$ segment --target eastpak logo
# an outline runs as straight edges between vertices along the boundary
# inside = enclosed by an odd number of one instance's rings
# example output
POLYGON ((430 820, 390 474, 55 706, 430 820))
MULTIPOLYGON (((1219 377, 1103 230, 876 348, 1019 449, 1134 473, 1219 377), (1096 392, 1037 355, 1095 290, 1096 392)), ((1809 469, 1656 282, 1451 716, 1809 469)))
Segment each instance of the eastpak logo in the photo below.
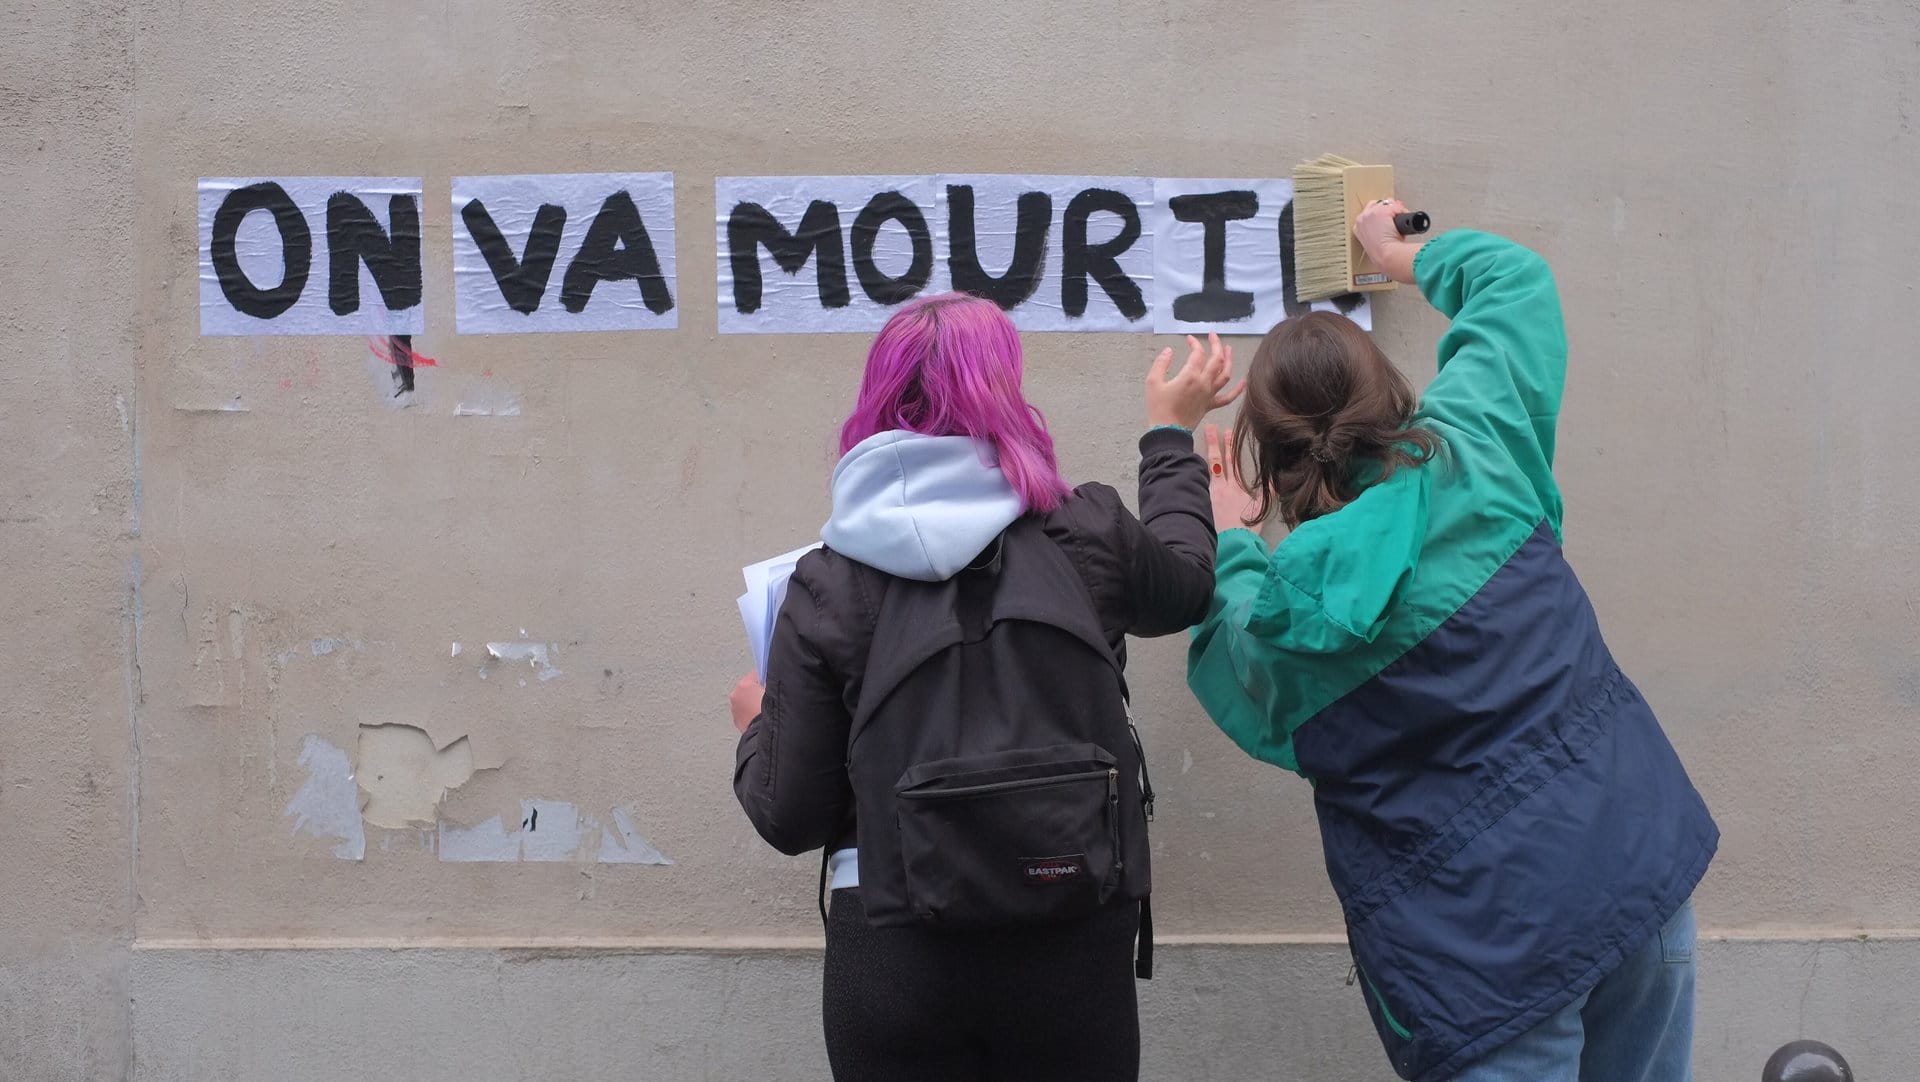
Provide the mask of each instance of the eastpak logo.
POLYGON ((1064 856, 1044 858, 1027 858, 1022 860, 1024 876, 1027 882, 1041 885, 1071 881, 1086 878, 1086 873, 1083 856, 1078 854, 1064 856))

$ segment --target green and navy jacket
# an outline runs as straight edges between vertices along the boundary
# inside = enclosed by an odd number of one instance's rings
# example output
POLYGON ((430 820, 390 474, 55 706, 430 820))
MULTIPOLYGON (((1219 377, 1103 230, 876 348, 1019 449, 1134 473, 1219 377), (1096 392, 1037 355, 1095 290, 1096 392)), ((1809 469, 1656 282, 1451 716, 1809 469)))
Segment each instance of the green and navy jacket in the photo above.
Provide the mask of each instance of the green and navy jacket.
POLYGON ((1301 774, 1312 783, 1328 872, 1340 900, 1370 1013, 1399 1075, 1422 1082, 1446 1078, 1568 1005, 1642 945, 1688 900, 1717 848, 1718 829, 1646 702, 1610 656, 1588 597, 1562 553, 1562 500, 1551 470, 1566 364, 1565 330, 1551 271, 1537 254, 1496 236, 1459 230, 1427 243, 1414 264, 1419 289, 1452 323, 1438 346, 1439 368, 1414 421, 1440 436, 1445 448, 1427 464, 1394 472, 1340 510, 1302 524, 1272 550, 1246 529, 1220 534, 1214 602, 1190 649, 1189 683, 1215 722, 1250 755, 1301 774))

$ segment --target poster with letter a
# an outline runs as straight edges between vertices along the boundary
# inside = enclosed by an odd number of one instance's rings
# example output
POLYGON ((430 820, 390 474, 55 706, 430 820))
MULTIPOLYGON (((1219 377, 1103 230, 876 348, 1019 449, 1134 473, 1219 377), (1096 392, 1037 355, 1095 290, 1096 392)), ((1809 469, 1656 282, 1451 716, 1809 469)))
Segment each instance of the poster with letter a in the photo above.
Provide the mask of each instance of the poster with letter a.
POLYGON ((456 326, 460 334, 674 329, 678 326, 673 177, 671 173, 602 173, 453 177, 452 216, 456 326))

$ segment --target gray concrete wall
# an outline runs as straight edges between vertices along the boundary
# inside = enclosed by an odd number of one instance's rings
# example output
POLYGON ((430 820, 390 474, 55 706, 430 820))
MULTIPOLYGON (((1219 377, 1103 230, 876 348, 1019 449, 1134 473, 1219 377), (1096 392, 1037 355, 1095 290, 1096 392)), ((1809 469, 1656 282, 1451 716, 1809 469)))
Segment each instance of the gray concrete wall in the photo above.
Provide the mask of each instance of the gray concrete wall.
MULTIPOLYGON (((447 949, 162 949, 136 950, 132 970, 140 1082, 269 1079, 303 1082, 349 1078, 444 1082, 476 1080, 643 1079, 653 1082, 717 1079, 825 1080, 829 1076, 819 1032, 819 954, 814 950, 447 949)), ((1336 942, 1171 946, 1163 951, 1156 980, 1140 986, 1145 1082, 1276 1079, 1304 1082, 1394 1082, 1360 1000, 1345 984, 1349 957, 1336 942)), ((1791 1036, 1813 1032, 1842 1050, 1862 1082, 1909 1079, 1920 1056, 1908 990, 1920 984, 1920 941, 1703 940, 1696 1076, 1703 1082, 1757 1082, 1768 1055, 1791 1036)))
MULTIPOLYGON (((1623 660, 1651 697, 1725 828, 1725 846, 1697 901, 1707 934, 1747 938, 1709 953, 1701 1054, 1736 1079, 1753 1045, 1836 1033, 1859 1064, 1915 1063, 1908 1038, 1870 1012, 1912 986, 1904 946, 1839 947, 1852 936, 1920 933, 1920 796, 1909 767, 1920 753, 1920 487, 1909 466, 1915 279, 1903 197, 1920 171, 1920 16, 1910 2, 1551 5, 960 3, 378 5, 16 1, 0 24, 1 427, 11 450, 0 472, 0 673, 0 1078, 246 1078, 277 1041, 316 1079, 331 1044, 448 1065, 484 1047, 466 1077, 512 1077, 546 1038, 608 1011, 608 1062, 695 1062, 693 1019, 715 1015, 802 1042, 768 1077, 810 1077, 809 960, 717 953, 733 944, 812 934, 813 866, 766 851, 732 806, 724 693, 746 663, 732 609, 738 566, 804 538, 823 515, 832 429, 850 401, 864 343, 855 337, 715 335, 712 177, 729 174, 990 172, 1271 177, 1324 150, 1395 162, 1406 193, 1446 223, 1504 230, 1547 254, 1565 289, 1574 360, 1559 447, 1571 551, 1623 660), (201 175, 422 175, 427 262, 422 407, 392 410, 360 338, 209 339, 197 334, 194 185, 201 175), (678 175, 680 331, 479 338, 452 334, 447 178, 460 174, 647 170, 678 175), (437 862, 418 830, 367 825, 364 861, 291 829, 310 736, 368 766, 362 728, 396 722, 469 747, 482 766, 437 812, 467 826, 543 798, 603 817, 619 806, 672 866, 437 862), (515 637, 560 643, 560 680, 485 682, 448 644, 515 637), (455 417, 461 395, 498 384, 521 397, 519 417, 455 417), (511 982, 548 999, 556 1029, 515 1028, 511 982), (323 1025, 380 1003, 379 1043, 323 1025), (195 1039, 195 1000, 249 1011, 195 1039), (513 945, 615 948, 515 963, 513 945), (658 1014, 620 1024, 619 997, 655 996, 658 1014), (368 943, 441 943, 442 953, 354 949, 368 943), (662 940, 685 952, 669 960, 623 952, 662 940)), ((1338 927, 1303 786, 1235 752, 1185 696, 1177 642, 1140 649, 1133 673, 1163 794, 1154 841, 1164 930, 1224 944, 1182 957, 1276 1003, 1319 998, 1307 974, 1338 927)), ((1124 335, 1043 335, 1029 339, 1030 392, 1051 416, 1070 477, 1126 482, 1139 372, 1158 342, 1124 335)), ((1189 1047, 1255 1064, 1322 1054, 1354 1078, 1381 1075, 1344 989, 1297 1030, 1248 1020, 1188 1044, 1171 981, 1148 992, 1162 1058, 1189 1047)), ((1378 306, 1378 340, 1422 373, 1442 323, 1404 293, 1378 306)))
POLYGON ((0 295, 9 299, 0 329, 0 428, 7 447, 0 476, 0 722, 0 965, 0 1079, 90 1080, 128 1077, 132 1055, 126 949, 133 934, 139 764, 134 733, 140 689, 137 592, 141 577, 136 448, 138 305, 130 231, 135 217, 133 16, 123 4, 14 5, 0 22, 0 265, 0 295))

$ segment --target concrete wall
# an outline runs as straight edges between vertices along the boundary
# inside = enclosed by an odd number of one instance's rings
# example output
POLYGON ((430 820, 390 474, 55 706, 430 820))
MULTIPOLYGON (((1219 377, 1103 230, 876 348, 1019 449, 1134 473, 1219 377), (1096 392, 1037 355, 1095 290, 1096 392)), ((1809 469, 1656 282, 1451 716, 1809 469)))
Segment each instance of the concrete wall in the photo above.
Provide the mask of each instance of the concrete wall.
MULTIPOLYGON (((1919 968, 1907 946, 1841 943, 1920 932, 1919 794, 1908 767, 1920 750, 1920 487, 1907 468, 1916 278, 1904 196, 1920 163, 1920 17, 1908 2, 1550 5, 992 4, 700 4, 232 5, 19 0, 0 32, 0 281, 13 301, 0 340, 0 566, 6 567, 0 824, 0 1077, 29 1079, 327 1077, 534 1078, 551 1042, 602 1041, 580 1069, 656 1060, 657 1074, 819 1078, 810 957, 760 949, 810 941, 814 867, 765 850, 732 805, 725 692, 746 662, 732 608, 739 565, 802 541, 824 514, 832 428, 850 401, 864 343, 854 336, 717 337, 710 178, 720 174, 986 172, 1274 176, 1323 149, 1388 160, 1439 222, 1502 230, 1543 250, 1563 282, 1575 355, 1559 448, 1571 549, 1621 657, 1655 702, 1726 833, 1698 906, 1709 937, 1700 1041, 1717 1077, 1742 1078, 1785 1039, 1824 1035, 1865 1065, 1920 1062, 1911 1039, 1857 1005, 1896 1002, 1919 968), (421 403, 396 410, 360 338, 207 339, 197 334, 194 184, 200 175, 423 175, 427 272, 421 403), (478 338, 453 335, 446 184, 454 174, 645 170, 678 175, 680 331, 478 338), (609 830, 560 863, 443 863, 431 829, 361 824, 363 860, 296 826, 334 760, 418 797, 431 753, 461 739, 473 773, 431 815, 457 828, 570 808, 609 830), (554 680, 483 660, 486 641, 553 643, 554 680), (516 394, 518 417, 455 416, 459 401, 516 394), (791 1056, 746 1047, 769 1034, 799 1047, 791 1056)), ((1163 796, 1155 834, 1162 928, 1211 945, 1175 950, 1177 979, 1147 991, 1157 1077, 1245 1077, 1237 1066, 1305 1055, 1326 1078, 1386 1077, 1324 938, 1338 930, 1303 784, 1243 759, 1185 697, 1177 641, 1140 649, 1133 671, 1163 796), (1209 989, 1239 989, 1255 1006, 1195 1029, 1209 989), (1170 1065, 1180 1047, 1207 1048, 1208 1072, 1170 1065)), ((1029 339, 1030 393, 1049 412, 1071 477, 1126 482, 1146 337, 1049 335, 1029 339)), ((1403 293, 1376 314, 1384 348, 1423 374, 1442 322, 1403 293)))
MULTIPOLYGON (((411 1082, 471 1082, 476 1079, 827 1079, 820 1029, 818 951, 419 950, 136 950, 133 971, 136 1046, 142 1082, 203 1082, 208 1079, 390 1079, 411 1082)), ((1358 996, 1344 984, 1350 960, 1341 943, 1267 941, 1177 946, 1158 956, 1156 979, 1142 986, 1143 1076, 1149 1082, 1274 1079, 1290 1082, 1394 1082, 1358 996)), ((1768 1055, 1792 1034, 1815 1033, 1841 1049, 1862 1081, 1911 1079, 1920 1053, 1909 996, 1886 993, 1920 984, 1920 942, 1716 940, 1702 943, 1696 1075, 1702 1082, 1756 1082, 1768 1055)))

